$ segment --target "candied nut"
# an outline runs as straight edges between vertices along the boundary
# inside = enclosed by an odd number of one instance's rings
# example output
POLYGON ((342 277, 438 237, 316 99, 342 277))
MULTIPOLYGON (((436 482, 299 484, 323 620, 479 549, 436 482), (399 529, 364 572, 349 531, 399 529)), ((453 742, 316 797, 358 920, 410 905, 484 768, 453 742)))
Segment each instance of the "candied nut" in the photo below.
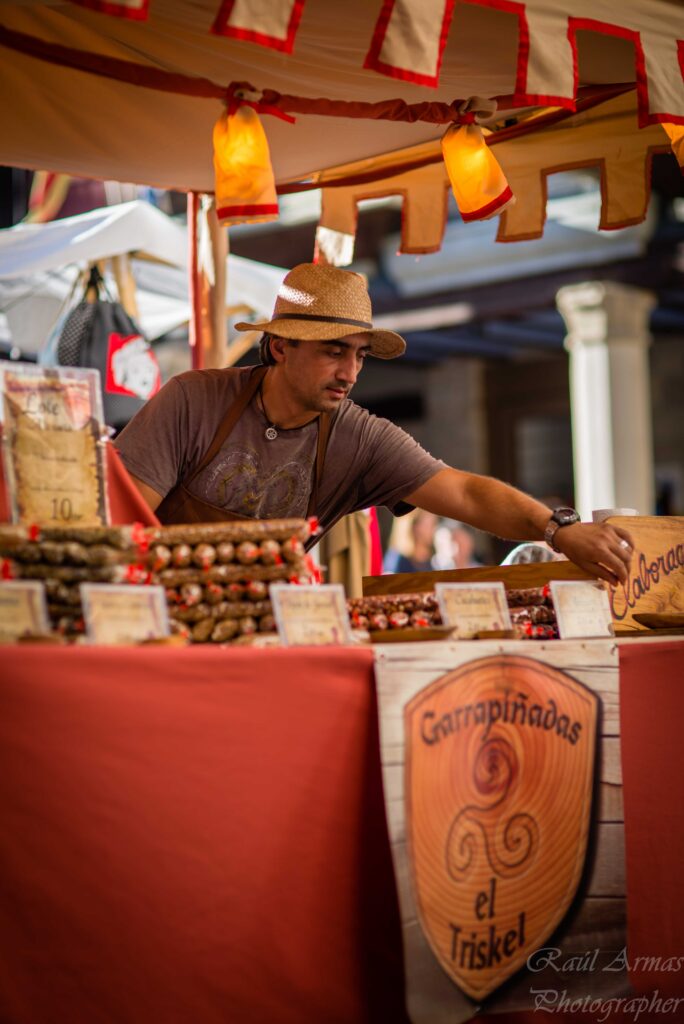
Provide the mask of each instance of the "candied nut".
POLYGON ((235 557, 235 547, 233 543, 229 541, 223 541, 216 548, 218 560, 222 565, 233 561, 235 557))
POLYGON ((257 580, 250 580, 246 585, 245 591, 249 600, 254 601, 259 601, 267 599, 268 595, 268 586, 265 582, 257 580))
POLYGON ((304 556, 304 545, 297 537, 292 537, 282 543, 281 549, 284 557, 288 562, 296 562, 301 560, 304 556))
POLYGON ((393 629, 406 628, 409 623, 409 615, 404 611, 395 611, 390 614, 388 618, 388 625, 393 629))
POLYGON ((201 568, 208 568, 215 562, 217 555, 216 547, 207 543, 200 543, 195 548, 192 555, 192 560, 194 564, 201 568))
POLYGON ((236 620, 232 619, 226 619, 216 624, 211 634, 211 640, 214 642, 225 642, 236 636, 238 632, 238 625, 236 620))
POLYGON ((215 622, 212 617, 208 617, 201 620, 194 625, 192 629, 191 636, 193 641, 202 643, 208 641, 215 627, 215 622))
POLYGON ((172 551, 168 546, 161 544, 156 544, 151 550, 149 560, 152 570, 156 572, 166 568, 171 563, 172 557, 172 551))
POLYGON ((203 589, 201 585, 194 583, 186 583, 180 589, 181 602, 190 607, 197 605, 202 601, 203 596, 203 589))
POLYGON ((237 547, 236 552, 237 560, 244 565, 249 565, 257 561, 260 555, 260 551, 259 546, 250 541, 244 541, 237 547))
POLYGON ((192 559, 192 550, 189 545, 185 543, 182 543, 175 546, 172 551, 172 562, 175 567, 182 568, 189 566, 192 559))
POLYGON ((214 605, 218 604, 223 600, 224 592, 224 588, 219 584, 211 582, 205 585, 204 590, 204 595, 205 599, 209 604, 214 605))
POLYGON ((277 541, 270 539, 266 539, 261 544, 261 560, 264 565, 273 565, 280 564, 283 560, 281 552, 281 546, 277 541))

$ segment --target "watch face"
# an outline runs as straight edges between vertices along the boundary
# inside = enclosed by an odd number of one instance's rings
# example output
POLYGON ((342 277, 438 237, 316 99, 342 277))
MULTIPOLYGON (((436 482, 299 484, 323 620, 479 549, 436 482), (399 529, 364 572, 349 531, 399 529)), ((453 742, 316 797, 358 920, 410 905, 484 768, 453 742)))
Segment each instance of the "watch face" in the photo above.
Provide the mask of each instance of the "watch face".
POLYGON ((555 509, 551 518, 560 525, 569 525, 579 520, 579 516, 575 509, 563 507, 555 509))

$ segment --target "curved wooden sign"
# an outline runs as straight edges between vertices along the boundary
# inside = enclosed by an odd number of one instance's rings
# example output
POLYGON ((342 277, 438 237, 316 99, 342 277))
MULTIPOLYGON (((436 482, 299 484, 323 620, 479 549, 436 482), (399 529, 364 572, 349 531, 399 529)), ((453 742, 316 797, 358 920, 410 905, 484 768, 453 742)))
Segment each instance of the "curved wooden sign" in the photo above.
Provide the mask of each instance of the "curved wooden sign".
POLYGON ((598 700, 595 694, 563 672, 531 658, 503 655, 475 660, 435 681, 417 694, 404 708, 406 759, 405 767, 406 821, 411 876, 420 924, 433 953, 446 973, 470 997, 481 1001, 524 965, 529 954, 544 944, 568 911, 583 870, 590 821, 598 700))

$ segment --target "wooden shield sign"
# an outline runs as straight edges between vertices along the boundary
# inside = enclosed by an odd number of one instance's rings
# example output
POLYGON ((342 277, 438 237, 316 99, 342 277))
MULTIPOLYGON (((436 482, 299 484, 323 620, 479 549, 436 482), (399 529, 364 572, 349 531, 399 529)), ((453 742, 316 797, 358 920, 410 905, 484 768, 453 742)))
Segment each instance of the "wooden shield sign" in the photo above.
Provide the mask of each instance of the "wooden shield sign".
POLYGON ((567 912, 582 874, 590 820, 598 703, 596 695, 563 672, 531 658, 504 655, 475 660, 435 681, 415 696, 405 707, 406 757, 406 822, 413 887, 421 926, 438 961, 450 977, 470 998, 483 999, 525 964, 528 954, 543 945, 567 912))

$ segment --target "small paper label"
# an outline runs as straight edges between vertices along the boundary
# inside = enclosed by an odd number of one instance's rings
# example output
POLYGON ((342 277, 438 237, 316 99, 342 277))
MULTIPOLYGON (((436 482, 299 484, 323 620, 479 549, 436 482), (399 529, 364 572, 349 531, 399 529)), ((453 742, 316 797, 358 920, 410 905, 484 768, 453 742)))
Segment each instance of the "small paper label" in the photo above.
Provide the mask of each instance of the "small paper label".
POLYGON ((342 584, 314 585, 273 585, 269 588, 279 635, 283 644, 288 646, 309 645, 335 645, 350 642, 350 629, 344 590, 342 584))
POLYGON ((454 628, 454 636, 463 639, 471 638, 480 632, 496 630, 511 629, 511 622, 504 585, 501 581, 491 583, 452 583, 436 584, 435 589, 443 622, 454 628))
POLYGON ((555 610, 560 639, 614 636, 614 630, 609 599, 607 591, 600 582, 587 580, 585 581, 551 581, 550 587, 555 610))
POLYGON ((146 640, 169 636, 169 624, 165 590, 160 586, 143 586, 108 584, 81 584, 80 588, 87 638, 92 644, 133 644, 146 640))
POLYGON ((32 635, 49 634, 50 626, 47 611, 44 585, 36 581, 9 581, 0 583, 0 643, 16 642, 20 637, 32 635))

